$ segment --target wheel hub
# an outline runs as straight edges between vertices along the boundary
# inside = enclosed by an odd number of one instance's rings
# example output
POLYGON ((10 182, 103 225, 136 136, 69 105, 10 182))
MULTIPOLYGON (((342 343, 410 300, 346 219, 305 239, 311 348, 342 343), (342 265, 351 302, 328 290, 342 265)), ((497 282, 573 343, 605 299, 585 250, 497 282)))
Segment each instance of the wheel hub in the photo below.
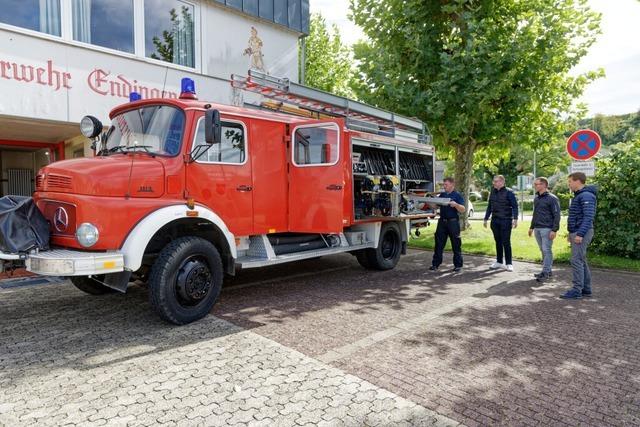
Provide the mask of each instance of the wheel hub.
POLYGON ((212 276, 208 264, 202 260, 198 259, 187 259, 180 269, 177 277, 176 288, 179 296, 186 304, 191 305, 196 304, 205 298, 212 286, 212 276))

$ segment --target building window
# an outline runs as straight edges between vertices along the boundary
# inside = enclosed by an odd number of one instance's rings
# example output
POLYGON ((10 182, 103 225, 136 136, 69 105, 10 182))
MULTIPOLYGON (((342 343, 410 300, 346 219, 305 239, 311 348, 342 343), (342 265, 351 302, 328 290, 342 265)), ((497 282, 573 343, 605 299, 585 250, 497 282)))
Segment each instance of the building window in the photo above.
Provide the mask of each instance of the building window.
MULTIPOLYGON (((234 164, 243 164, 246 158, 245 135, 243 125, 239 123, 223 122, 221 131, 222 141, 218 144, 214 144, 208 149, 207 153, 200 158, 199 162, 221 163, 234 164)), ((205 138, 205 119, 200 119, 198 126, 193 147, 200 145, 206 145, 205 138)))
POLYGON ((297 128, 294 135, 294 163, 299 166, 314 165, 331 165, 336 163, 338 159, 339 141, 339 132, 338 128, 334 123, 297 128))
POLYGON ((53 35, 57 36, 61 36, 60 7, 60 0, 3 0, 0 9, 0 22, 53 35))
POLYGON ((177 0, 145 0, 144 14, 145 18, 145 42, 146 56, 152 58, 189 67, 195 67, 194 12, 195 8, 192 4, 177 0))
POLYGON ((73 39, 79 41, 130 53, 134 53, 134 45, 133 0, 73 0, 72 4, 73 26, 73 39))

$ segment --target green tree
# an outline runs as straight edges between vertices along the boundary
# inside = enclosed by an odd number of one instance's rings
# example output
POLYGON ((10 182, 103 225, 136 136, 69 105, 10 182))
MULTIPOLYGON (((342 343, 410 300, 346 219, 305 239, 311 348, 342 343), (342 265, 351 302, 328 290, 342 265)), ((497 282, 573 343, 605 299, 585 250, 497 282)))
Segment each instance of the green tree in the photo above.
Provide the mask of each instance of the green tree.
POLYGON ((363 100, 412 116, 416 116, 429 124, 440 152, 450 153, 455 159, 455 175, 460 189, 468 193, 476 151, 487 149, 502 153, 513 145, 543 146, 563 133, 563 119, 589 82, 600 74, 593 71, 573 78, 569 72, 587 52, 599 30, 599 15, 589 10, 584 0, 350 0, 355 23, 362 27, 370 42, 361 42, 353 47, 361 76, 354 85, 357 95, 363 100))
POLYGON ((334 25, 329 29, 325 20, 321 14, 312 14, 310 24, 310 31, 305 40, 305 84, 324 91, 347 97, 353 97, 353 92, 349 85, 352 75, 352 62, 349 49, 343 45, 338 28, 334 25))

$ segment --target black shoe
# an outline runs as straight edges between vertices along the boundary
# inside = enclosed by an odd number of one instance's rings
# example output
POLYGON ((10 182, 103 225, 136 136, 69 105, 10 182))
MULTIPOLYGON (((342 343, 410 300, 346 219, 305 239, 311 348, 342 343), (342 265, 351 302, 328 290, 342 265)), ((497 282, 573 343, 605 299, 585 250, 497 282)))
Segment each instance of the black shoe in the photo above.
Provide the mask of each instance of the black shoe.
MULTIPOLYGON (((535 273, 534 276, 536 279, 540 277, 545 275, 545 273, 543 272, 539 273, 535 273)), ((549 278, 553 277, 552 276, 552 272, 546 273, 546 275, 549 278)))
POLYGON ((433 265, 427 270, 432 271, 436 271, 438 270, 438 266, 435 266, 433 265))
POLYGON ((462 267, 455 267, 452 271, 455 273, 460 273, 462 271, 462 267))
POLYGON ((587 298, 588 298, 592 297, 592 292, 589 291, 589 292, 582 291, 582 297, 587 298))
POLYGON ((543 283, 549 280, 550 280, 551 276, 548 274, 542 273, 538 275, 536 275, 536 282, 541 283, 543 283))

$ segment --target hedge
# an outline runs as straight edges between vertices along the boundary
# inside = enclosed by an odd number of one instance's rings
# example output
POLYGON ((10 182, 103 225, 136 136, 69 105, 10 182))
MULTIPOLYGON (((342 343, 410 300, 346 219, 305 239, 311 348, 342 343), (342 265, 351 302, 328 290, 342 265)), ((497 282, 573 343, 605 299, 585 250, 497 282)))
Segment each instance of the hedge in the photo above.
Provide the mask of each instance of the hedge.
POLYGON ((640 139, 632 143, 613 145, 611 156, 598 161, 595 180, 599 187, 594 239, 593 244, 598 252, 610 255, 617 255, 640 260, 640 139))

